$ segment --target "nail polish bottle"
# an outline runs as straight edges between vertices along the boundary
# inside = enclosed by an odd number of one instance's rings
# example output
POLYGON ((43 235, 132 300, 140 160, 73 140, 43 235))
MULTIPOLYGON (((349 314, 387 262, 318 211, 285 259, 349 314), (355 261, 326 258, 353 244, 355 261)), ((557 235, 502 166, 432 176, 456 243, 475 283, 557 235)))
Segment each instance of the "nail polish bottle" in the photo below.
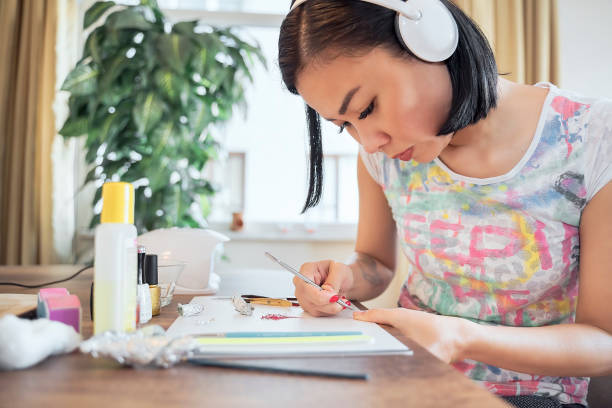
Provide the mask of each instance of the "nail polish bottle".
POLYGON ((147 323, 152 318, 152 307, 149 286, 146 282, 145 265, 146 250, 144 246, 138 245, 138 292, 139 318, 139 324, 147 323))
POLYGON ((160 314, 161 303, 160 305, 161 288, 158 285, 158 262, 157 255, 153 254, 147 254, 145 257, 146 282, 149 286, 151 300, 152 312, 152 316, 156 316, 160 314))

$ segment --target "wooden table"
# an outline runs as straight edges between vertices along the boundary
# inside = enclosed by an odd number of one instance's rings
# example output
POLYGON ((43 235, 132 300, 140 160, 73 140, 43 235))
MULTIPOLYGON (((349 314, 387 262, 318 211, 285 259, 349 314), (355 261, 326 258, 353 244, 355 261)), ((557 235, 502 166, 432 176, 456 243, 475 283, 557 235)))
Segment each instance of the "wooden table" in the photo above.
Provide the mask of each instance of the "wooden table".
MULTIPOLYGON (((370 377, 368 381, 336 379, 252 372, 230 369, 199 367, 183 364, 167 369, 131 369, 109 360, 97 359, 75 352, 68 355, 52 357, 29 369, 10 372, 0 372, 0 407, 33 407, 37 406, 66 407, 183 407, 200 406, 215 407, 340 407, 508 407, 504 402, 480 387, 409 340, 402 338, 393 328, 387 328, 415 352, 413 356, 357 356, 272 359, 267 363, 284 367, 323 368, 369 373, 370 377)), ((272 292, 282 290, 291 282, 290 276, 280 275, 278 279, 261 279, 265 272, 248 270, 236 271, 219 272, 222 278, 219 294, 227 295, 239 289, 250 291, 267 288, 272 292), (246 286, 250 282, 261 287, 246 286)), ((77 271, 79 266, 15 267, 0 266, 0 280, 30 284, 42 283, 66 277, 77 271)), ((79 296, 83 307, 83 334, 85 338, 91 336, 93 327, 89 310, 89 287, 94 273, 89 269, 71 281, 53 285, 57 287, 66 287, 70 292, 79 296)), ((187 303, 191 297, 187 295, 175 295, 172 304, 162 309, 161 315, 151 321, 167 328, 177 316, 177 303, 187 303)), ((0 293, 37 293, 38 289, 25 290, 14 286, 0 286, 0 293)))

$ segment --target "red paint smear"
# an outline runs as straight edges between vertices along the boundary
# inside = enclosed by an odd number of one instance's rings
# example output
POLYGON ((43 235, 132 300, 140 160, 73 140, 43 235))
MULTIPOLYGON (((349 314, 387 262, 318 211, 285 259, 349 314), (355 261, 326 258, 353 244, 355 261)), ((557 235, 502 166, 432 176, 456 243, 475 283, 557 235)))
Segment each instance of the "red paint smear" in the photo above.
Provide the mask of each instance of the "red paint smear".
POLYGON ((279 320, 291 318, 299 318, 296 316, 290 316, 279 314, 266 314, 261 317, 261 319, 272 320, 279 320))

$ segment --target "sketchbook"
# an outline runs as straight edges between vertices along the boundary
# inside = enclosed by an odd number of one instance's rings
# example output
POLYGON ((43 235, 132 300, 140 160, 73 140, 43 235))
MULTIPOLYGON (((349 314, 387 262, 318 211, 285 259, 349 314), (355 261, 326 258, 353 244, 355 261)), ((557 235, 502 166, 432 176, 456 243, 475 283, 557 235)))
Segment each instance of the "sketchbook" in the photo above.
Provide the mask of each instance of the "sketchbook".
POLYGON ((268 333, 325 333, 329 335, 320 337, 304 336, 303 341, 294 338, 290 341, 277 343, 244 340, 229 342, 208 342, 201 345, 201 355, 206 356, 241 357, 279 357, 344 355, 357 354, 361 355, 368 354, 413 354, 410 349, 375 323, 352 320, 352 312, 347 309, 333 317, 314 317, 304 312, 301 307, 281 307, 261 305, 253 305, 253 312, 251 316, 242 315, 234 308, 231 299, 207 296, 193 297, 191 303, 200 303, 205 308, 199 315, 186 317, 179 316, 168 329, 167 334, 172 337, 187 335, 209 335, 227 333, 263 332, 268 333), (360 336, 333 336, 334 333, 344 334, 360 332, 360 336))

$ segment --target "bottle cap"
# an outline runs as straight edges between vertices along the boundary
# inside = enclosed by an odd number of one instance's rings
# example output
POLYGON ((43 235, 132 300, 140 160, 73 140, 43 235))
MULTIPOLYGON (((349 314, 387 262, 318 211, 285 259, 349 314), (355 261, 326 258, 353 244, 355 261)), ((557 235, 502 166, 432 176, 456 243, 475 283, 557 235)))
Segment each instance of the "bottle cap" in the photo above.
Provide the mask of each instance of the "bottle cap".
POLYGON ((137 251, 137 280, 138 284, 142 284, 146 282, 145 269, 145 264, 144 266, 146 254, 145 246, 139 245, 137 251))
POLYGON ((124 182, 106 182, 102 188, 102 203, 101 223, 114 223, 133 224, 134 220, 134 190, 132 184, 124 182))
POLYGON ((158 285, 158 262, 157 255, 153 254, 147 254, 145 257, 145 265, 146 283, 150 285, 158 285))

